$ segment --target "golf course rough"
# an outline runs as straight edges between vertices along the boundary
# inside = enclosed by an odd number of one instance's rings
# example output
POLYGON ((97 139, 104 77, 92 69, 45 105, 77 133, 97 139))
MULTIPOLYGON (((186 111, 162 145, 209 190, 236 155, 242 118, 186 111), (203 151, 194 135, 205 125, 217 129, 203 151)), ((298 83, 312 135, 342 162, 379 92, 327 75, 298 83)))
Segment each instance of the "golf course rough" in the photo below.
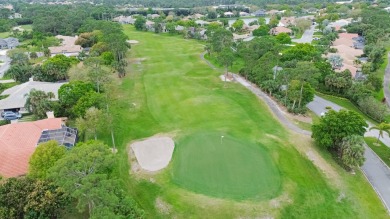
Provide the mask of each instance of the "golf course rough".
POLYGON ((175 150, 173 160, 173 182, 181 187, 197 193, 219 198, 228 198, 238 200, 252 199, 261 200, 265 200, 270 199, 278 195, 281 188, 281 178, 278 169, 263 146, 230 136, 215 132, 201 132, 178 139, 175 150))

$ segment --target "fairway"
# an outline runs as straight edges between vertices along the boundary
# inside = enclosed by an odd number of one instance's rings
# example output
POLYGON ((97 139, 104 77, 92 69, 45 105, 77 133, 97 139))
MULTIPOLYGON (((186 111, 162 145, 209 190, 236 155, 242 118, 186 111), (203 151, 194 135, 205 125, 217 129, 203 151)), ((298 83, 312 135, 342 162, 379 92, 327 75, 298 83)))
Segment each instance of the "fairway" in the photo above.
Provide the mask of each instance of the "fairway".
POLYGON ((229 136, 221 137, 221 133, 209 132, 201 132, 189 136, 179 140, 177 144, 177 148, 174 155, 173 168, 173 182, 183 187, 196 192, 211 196, 223 198, 243 199, 254 198, 263 200, 277 196, 281 184, 279 172, 269 157, 268 153, 262 146, 229 136))
MULTIPOLYGON (((125 31, 130 39, 140 41, 129 50, 128 75, 121 79, 117 94, 110 107, 114 113, 115 135, 119 151, 118 156, 117 174, 126 183, 128 191, 145 211, 146 218, 347 218, 384 218, 388 216, 376 195, 359 171, 353 176, 340 170, 341 176, 345 183, 341 188, 334 185, 305 155, 298 152, 295 148, 301 146, 291 144, 289 132, 273 117, 266 105, 247 89, 237 83, 223 83, 220 79, 221 71, 211 69, 199 56, 204 51, 204 44, 178 36, 136 31, 129 25, 124 25, 125 31), (130 165, 127 150, 129 143, 156 135, 171 136, 175 141, 175 147, 170 165, 153 175, 129 174, 130 165), (346 194, 346 198, 339 202, 339 194, 346 194), (161 199, 166 206, 161 214, 161 199), (225 136, 221 145, 221 135, 225 136)), ((102 133, 106 142, 111 142, 111 135, 102 133)), ((331 158, 326 158, 338 168, 331 158)))

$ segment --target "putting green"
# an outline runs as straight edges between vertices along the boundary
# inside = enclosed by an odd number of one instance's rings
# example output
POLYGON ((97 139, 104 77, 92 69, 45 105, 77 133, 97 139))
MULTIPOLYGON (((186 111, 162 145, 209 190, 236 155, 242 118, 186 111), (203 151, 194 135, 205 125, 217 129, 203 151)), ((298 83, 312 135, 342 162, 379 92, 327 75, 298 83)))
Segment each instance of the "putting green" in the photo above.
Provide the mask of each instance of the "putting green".
POLYGON ((173 159, 173 182, 178 185, 189 190, 199 193, 220 198, 245 199, 269 199, 277 195, 281 187, 281 181, 279 172, 269 156, 268 152, 260 145, 244 141, 230 136, 224 135, 221 144, 221 134, 213 132, 206 133, 204 132, 188 136, 178 140, 173 159))

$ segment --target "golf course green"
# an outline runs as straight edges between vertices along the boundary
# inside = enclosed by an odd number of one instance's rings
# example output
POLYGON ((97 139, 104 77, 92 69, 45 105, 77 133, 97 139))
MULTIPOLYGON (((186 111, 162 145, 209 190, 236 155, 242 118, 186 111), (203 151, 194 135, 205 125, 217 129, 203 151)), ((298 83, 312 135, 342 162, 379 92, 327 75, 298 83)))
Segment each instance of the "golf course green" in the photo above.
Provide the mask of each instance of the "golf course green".
POLYGON ((210 131, 198 133, 185 137, 177 142, 177 148, 174 155, 173 166, 173 182, 183 187, 193 191, 222 198, 245 199, 254 197, 257 199, 268 199, 276 196, 281 187, 281 181, 279 173, 275 165, 272 161, 267 151, 260 145, 254 144, 243 139, 238 139, 227 135, 210 131))
MULTIPOLYGON (((110 109, 113 113, 115 141, 118 149, 115 173, 124 183, 124 187, 145 212, 145 218, 384 218, 389 217, 374 191, 359 171, 354 176, 346 172, 337 165, 328 154, 312 145, 308 137, 298 143, 292 140, 292 136, 275 118, 265 104, 246 88, 237 83, 224 83, 219 77, 223 72, 211 68, 199 57, 204 50, 204 43, 194 40, 183 39, 183 36, 137 31, 130 25, 124 25, 124 30, 131 40, 138 40, 138 44, 132 46, 128 55, 127 76, 118 80, 117 93, 111 102, 110 109), (156 135, 168 135, 175 140, 175 148, 171 162, 166 168, 156 173, 144 175, 131 172, 127 148, 131 142, 156 135), (302 150, 296 150, 306 144, 310 150, 317 151, 330 165, 333 174, 331 178, 310 160, 302 150)), ((107 143, 111 143, 111 135, 102 132, 99 136, 107 143)), ((301 136, 294 136, 298 141, 301 136)))

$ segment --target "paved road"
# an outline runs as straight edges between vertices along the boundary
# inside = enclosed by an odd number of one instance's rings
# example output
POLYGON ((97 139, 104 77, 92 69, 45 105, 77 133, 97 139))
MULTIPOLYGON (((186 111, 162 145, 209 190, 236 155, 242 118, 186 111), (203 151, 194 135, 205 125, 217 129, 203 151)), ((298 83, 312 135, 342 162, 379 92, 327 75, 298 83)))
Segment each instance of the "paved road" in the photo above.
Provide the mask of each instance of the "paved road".
POLYGON ((303 130, 294 124, 285 116, 285 112, 281 110, 274 100, 273 100, 266 94, 262 91, 255 85, 251 84, 251 83, 240 76, 235 74, 233 74, 235 80, 244 86, 248 89, 267 104, 271 110, 276 116, 283 125, 287 127, 291 130, 298 133, 311 136, 311 132, 304 130, 303 130))
POLYGON ((6 50, 0 50, 0 60, 2 63, 0 65, 0 78, 2 78, 5 72, 9 69, 11 60, 6 54, 6 50))
POLYGON ((292 39, 293 42, 300 43, 311 43, 313 41, 313 37, 315 26, 316 25, 312 25, 310 28, 305 31, 300 39, 292 39))
POLYGON ((385 70, 384 80, 383 84, 384 90, 384 97, 385 95, 387 105, 390 106, 390 87, 389 89, 390 83, 390 53, 388 53, 388 57, 387 57, 389 61, 387 66, 385 70))
MULTIPOLYGON (((361 168, 363 172, 366 176, 369 181, 388 210, 390 212, 390 170, 374 152, 366 145, 365 156, 366 160, 364 164, 361 168)), ((307 105, 308 108, 316 114, 320 116, 323 113, 327 111, 326 106, 330 106, 334 110, 338 111, 343 108, 334 103, 317 96, 315 96, 314 100, 307 105)), ((377 137, 379 133, 377 130, 366 131, 365 136, 377 137)), ((381 140, 383 143, 390 147, 390 140, 389 136, 385 135, 381 140)), ((370 127, 374 125, 368 122, 367 122, 370 127)))

